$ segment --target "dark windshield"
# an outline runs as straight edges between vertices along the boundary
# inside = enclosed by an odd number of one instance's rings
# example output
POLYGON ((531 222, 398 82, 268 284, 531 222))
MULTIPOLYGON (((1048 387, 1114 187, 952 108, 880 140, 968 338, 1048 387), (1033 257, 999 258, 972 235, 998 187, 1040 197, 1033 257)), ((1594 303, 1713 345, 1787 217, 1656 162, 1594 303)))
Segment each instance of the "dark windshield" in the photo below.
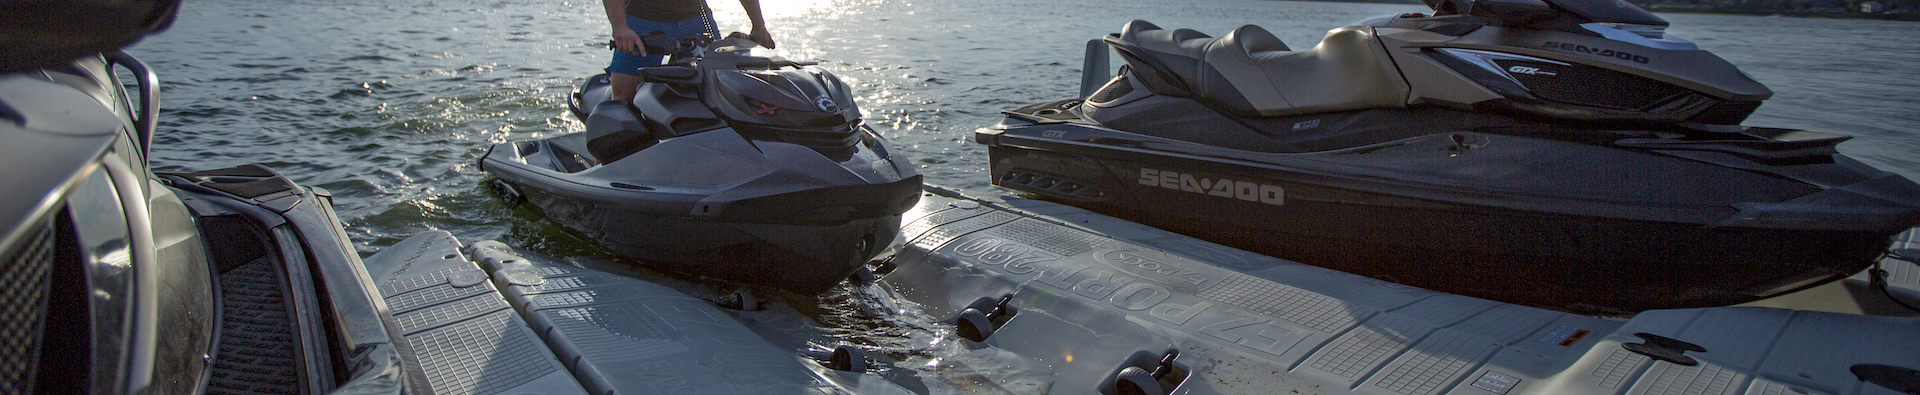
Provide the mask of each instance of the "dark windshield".
POLYGON ((1585 17, 1595 22, 1664 26, 1668 26, 1668 22, 1635 5, 1631 4, 1624 0, 1546 0, 1548 3, 1572 13, 1585 17))

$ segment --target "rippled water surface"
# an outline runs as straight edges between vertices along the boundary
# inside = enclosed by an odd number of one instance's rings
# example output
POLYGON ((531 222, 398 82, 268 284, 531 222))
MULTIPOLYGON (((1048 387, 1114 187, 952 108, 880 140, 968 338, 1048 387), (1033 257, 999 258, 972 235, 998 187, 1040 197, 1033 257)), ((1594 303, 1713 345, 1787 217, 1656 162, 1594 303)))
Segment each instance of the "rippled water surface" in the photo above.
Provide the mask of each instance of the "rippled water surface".
MULTIPOLYGON (((161 128, 154 146, 155 163, 163 170, 216 168, 264 162, 302 183, 329 189, 356 245, 367 253, 421 231, 443 228, 467 240, 498 239, 528 250, 574 259, 608 259, 603 252, 523 211, 509 211, 479 186, 486 176, 474 165, 489 144, 579 131, 583 127, 565 111, 564 93, 606 65, 607 26, 599 1, 520 0, 471 2, 402 0, 291 0, 285 1, 191 0, 172 29, 128 51, 152 65, 163 80, 161 128)), ((787 58, 818 60, 853 86, 870 123, 920 166, 928 181, 976 193, 994 193, 986 177, 986 151, 970 141, 974 130, 998 121, 998 111, 1076 94, 1083 44, 1136 18, 1217 35, 1244 24, 1261 24, 1297 49, 1316 43, 1325 30, 1375 15, 1425 11, 1408 5, 1235 0, 1158 1, 862 0, 763 0, 770 26, 787 58)), ((1707 15, 1662 15, 1673 23, 1671 31, 1720 54, 1777 92, 1747 124, 1833 131, 1857 136, 1840 150, 1913 179, 1920 177, 1920 41, 1911 40, 1913 23, 1707 15)), ((1023 366, 1017 357, 975 354, 949 345, 931 320, 881 289, 844 287, 814 302, 797 302, 766 320, 799 330, 796 340, 819 343, 850 342, 884 349, 941 388, 987 393, 1043 386, 1043 367, 1023 366)), ((738 3, 714 1, 723 30, 746 30, 738 3)))

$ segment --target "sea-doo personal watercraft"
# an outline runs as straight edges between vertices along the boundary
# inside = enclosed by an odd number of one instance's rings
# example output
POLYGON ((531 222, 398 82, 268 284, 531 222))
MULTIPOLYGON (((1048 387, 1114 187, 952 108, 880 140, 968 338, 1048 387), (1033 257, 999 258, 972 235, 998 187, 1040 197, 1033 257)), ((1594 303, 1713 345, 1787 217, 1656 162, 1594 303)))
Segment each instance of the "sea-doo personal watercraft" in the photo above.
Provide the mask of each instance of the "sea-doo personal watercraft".
POLYGON ((1664 31, 1667 22, 1627 3, 1591 0, 1430 0, 1435 13, 1378 17, 1330 31, 1318 46, 1296 52, 1259 26, 1243 26, 1217 39, 1188 29, 1168 30, 1138 20, 1103 39, 1127 61, 1116 76, 1104 79, 1106 49, 1091 43, 1081 98, 1037 104, 1013 111, 998 126, 976 133, 976 141, 989 146, 993 184, 1271 255, 1442 291, 1561 308, 1621 311, 1739 303, 1829 282, 1858 272, 1882 255, 1894 235, 1920 223, 1920 185, 1837 153, 1835 146, 1850 137, 1825 132, 1739 126, 1772 92, 1722 59, 1664 31))
MULTIPOLYGON (((139 60, 117 52, 82 56, 67 65, 35 69, 9 58, 0 60, 0 127, 0 220, 0 362, 0 394, 476 394, 751 393, 759 394, 908 393, 869 369, 864 352, 846 345, 827 350, 776 345, 715 305, 674 289, 610 271, 526 256, 491 240, 465 247, 447 231, 426 231, 363 259, 347 237, 326 190, 299 184, 258 164, 209 171, 153 172, 146 162, 156 123, 158 80, 139 60), (123 91, 122 81, 138 87, 137 94, 123 91)), ((28 4, 107 17, 143 10, 141 2, 84 2, 28 4)), ((10 35, 20 16, 44 18, 36 8, 0 16, 10 35)))
POLYGON ((659 41, 659 35, 648 35, 651 53, 676 53, 666 65, 641 69, 644 79, 632 104, 611 100, 607 75, 593 76, 571 96, 571 112, 585 122, 585 132, 492 146, 481 161, 483 169, 499 178, 492 185, 511 203, 528 202, 549 218, 619 254, 666 270, 806 293, 818 293, 841 281, 896 238, 901 213, 913 206, 920 194, 921 176, 887 147, 885 140, 863 123, 848 87, 836 77, 812 64, 752 53, 757 45, 745 39, 659 41))

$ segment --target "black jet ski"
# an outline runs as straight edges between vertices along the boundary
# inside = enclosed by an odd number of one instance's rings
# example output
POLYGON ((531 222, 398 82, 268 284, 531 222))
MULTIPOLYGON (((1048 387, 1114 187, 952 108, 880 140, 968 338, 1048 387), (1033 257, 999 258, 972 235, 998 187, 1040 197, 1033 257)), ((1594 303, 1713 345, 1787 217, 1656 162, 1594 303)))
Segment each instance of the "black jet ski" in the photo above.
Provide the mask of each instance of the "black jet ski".
MULTIPOLYGON (((582 264, 520 255, 499 242, 483 241, 466 247, 447 231, 422 232, 363 259, 346 235, 327 190, 297 183, 259 164, 207 171, 154 172, 146 162, 157 119, 157 79, 144 64, 117 50, 109 55, 86 55, 61 66, 0 73, 0 167, 0 253, 0 336, 0 386, 6 394, 464 394, 753 393, 757 394, 908 393, 869 368, 888 362, 850 346, 798 349, 781 346, 713 304, 675 289, 582 264)), ((142 3, 102 5, 82 1, 48 6, 122 15, 142 3)))
POLYGON ((481 160, 482 169, 498 177, 492 186, 511 204, 527 202, 549 218, 619 254, 666 270, 806 293, 820 293, 842 280, 896 238, 902 213, 913 206, 920 196, 921 176, 862 120, 847 85, 813 64, 754 54, 757 45, 744 38, 675 40, 648 35, 650 53, 675 53, 666 65, 642 69, 644 79, 632 104, 612 100, 607 75, 593 76, 571 96, 571 111, 586 123, 586 132, 494 145, 481 160))
POLYGON ((1188 29, 1168 30, 1138 20, 1103 38, 1127 63, 1106 79, 1105 48, 1091 43, 1081 98, 1036 104, 1006 113, 1004 122, 976 134, 976 141, 989 146, 994 185, 1279 257, 1448 292, 1560 308, 1625 311, 1741 303, 1833 281, 1863 270, 1884 253, 1894 235, 1920 223, 1920 185, 1837 153, 1835 146, 1850 137, 1826 132, 1739 126, 1772 92, 1726 61, 1664 31, 1668 22, 1626 3, 1592 0, 1430 0, 1436 13, 1383 16, 1333 30, 1316 47, 1295 51, 1266 31, 1250 24, 1217 38, 1188 29))

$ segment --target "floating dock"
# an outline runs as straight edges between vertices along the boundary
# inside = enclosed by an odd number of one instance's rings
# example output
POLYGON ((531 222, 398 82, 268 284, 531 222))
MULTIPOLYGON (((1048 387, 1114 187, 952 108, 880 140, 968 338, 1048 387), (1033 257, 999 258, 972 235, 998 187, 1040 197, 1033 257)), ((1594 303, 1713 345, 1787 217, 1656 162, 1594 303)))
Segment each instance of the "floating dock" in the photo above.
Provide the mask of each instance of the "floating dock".
MULTIPOLYGON (((1017 371, 1016 381, 980 376, 939 384, 876 352, 843 345, 832 349, 758 329, 752 317, 666 287, 609 271, 524 258, 495 241, 464 246, 444 231, 423 233, 364 260, 368 283, 375 284, 391 321, 356 325, 386 325, 404 337, 406 366, 385 376, 443 393, 651 394, 764 393, 1334 394, 1422 395, 1614 394, 1830 395, 1920 393, 1920 319, 1749 306, 1649 311, 1627 318, 1592 317, 1429 291, 1240 251, 1053 203, 1005 197, 976 198, 931 188, 903 227, 904 244, 880 268, 882 281, 940 323, 935 342, 959 342, 962 352, 997 357, 970 361, 978 371, 1017 371)), ((1889 264, 1899 292, 1911 293, 1920 274, 1908 264, 1889 264)), ((1854 293, 1853 285, 1838 283, 1824 293, 1791 303, 1832 303, 1854 293)), ((1839 309, 1877 309, 1864 297, 1839 309)), ((1901 247, 1917 245, 1909 234, 1901 247)))
MULTIPOLYGON (((1429 291, 1240 251, 1054 203, 1006 197, 975 198, 933 189, 903 225, 907 243, 891 262, 896 268, 884 278, 937 317, 960 317, 996 309, 980 344, 1041 361, 1055 370, 1051 393, 1112 393, 1121 370, 1169 371, 1155 380, 1170 394, 1362 394, 1399 395, 1462 394, 1920 394, 1913 369, 1920 368, 1920 319, 1760 307, 1730 307, 1648 311, 1623 319, 1591 317, 1429 291), (1171 351, 1172 364, 1159 363, 1171 351)), ((1912 282, 1912 264, 1891 263, 1897 281, 1912 282)))

